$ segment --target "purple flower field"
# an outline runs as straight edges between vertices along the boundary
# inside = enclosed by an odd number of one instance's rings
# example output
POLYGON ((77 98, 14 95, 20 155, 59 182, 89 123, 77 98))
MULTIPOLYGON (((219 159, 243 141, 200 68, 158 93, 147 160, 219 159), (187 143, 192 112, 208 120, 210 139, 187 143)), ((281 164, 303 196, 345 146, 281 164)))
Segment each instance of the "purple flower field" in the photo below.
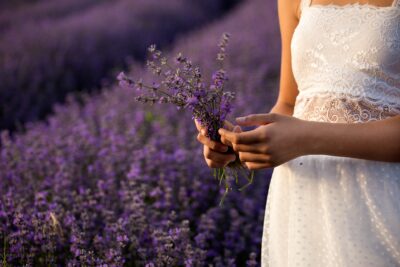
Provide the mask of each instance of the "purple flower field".
MULTIPOLYGON (((259 266, 264 210, 271 170, 256 172, 254 183, 243 192, 231 192, 221 208, 217 205, 223 192, 204 161, 200 144, 196 140, 196 129, 190 114, 185 115, 169 105, 148 106, 135 102, 135 89, 120 88, 116 82, 95 93, 80 93, 77 98, 70 96, 65 104, 54 106, 55 113, 45 121, 25 124, 26 132, 14 132, 12 136, 6 131, 1 132, 0 163, 0 263, 6 266, 259 266)), ((280 49, 275 1, 246 0, 224 16, 203 28, 182 36, 171 45, 168 54, 172 56, 180 52, 190 57, 208 78, 215 69, 218 40, 224 31, 231 34, 227 60, 228 88, 236 93, 234 115, 267 112, 275 102, 278 84, 280 49)), ((134 61, 127 72, 131 76, 152 80, 142 63, 134 61)), ((54 100, 44 92, 26 90, 54 104, 54 100)), ((160 35, 154 32, 150 37, 142 37, 147 41, 161 42, 160 35)), ((122 24, 114 27, 142 27, 122 24)), ((68 71, 60 65, 60 71, 68 71)), ((102 52, 101 44, 96 51, 102 52)))
POLYGON ((102 85, 116 67, 120 68, 133 60, 143 60, 147 46, 154 42, 162 46, 167 46, 179 35, 209 22, 224 12, 226 8, 232 6, 235 1, 228 5, 228 0, 172 0, 168 1, 148 0, 122 0, 114 1, 96 0, 64 0, 58 1, 42 0, 29 4, 6 8, 0 14, 0 129, 8 129, 23 128, 23 123, 40 119, 49 113, 53 104, 62 101, 67 93, 75 91, 91 90, 102 85))

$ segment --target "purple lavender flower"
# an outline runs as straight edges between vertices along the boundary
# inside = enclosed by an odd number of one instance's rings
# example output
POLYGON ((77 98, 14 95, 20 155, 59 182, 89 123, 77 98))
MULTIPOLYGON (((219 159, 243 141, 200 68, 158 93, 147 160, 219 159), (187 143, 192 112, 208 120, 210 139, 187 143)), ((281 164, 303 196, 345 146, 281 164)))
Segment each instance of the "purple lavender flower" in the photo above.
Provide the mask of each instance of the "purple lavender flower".
MULTIPOLYGON (((199 67, 193 65, 192 61, 185 57, 182 53, 178 53, 175 59, 176 67, 169 65, 168 60, 155 45, 151 45, 148 49, 151 56, 146 65, 156 77, 161 77, 160 83, 153 81, 151 86, 129 79, 122 71, 117 78, 121 87, 139 87, 147 89, 147 94, 140 95, 135 99, 144 103, 169 103, 174 104, 179 108, 188 108, 192 113, 193 118, 199 121, 201 125, 207 129, 207 134, 209 138, 215 141, 220 141, 220 136, 218 133, 218 129, 223 127, 225 119, 232 109, 232 102, 235 96, 233 92, 225 91, 224 86, 228 79, 225 71, 223 65, 226 55, 226 50, 229 39, 229 33, 224 33, 221 38, 219 45, 219 51, 217 59, 221 68, 214 72, 209 86, 209 90, 205 90, 201 72, 199 67)), ((226 195, 232 188, 229 181, 230 177, 234 177, 237 182, 238 172, 246 168, 238 160, 233 163, 229 164, 227 168, 223 168, 214 173, 220 183, 224 182, 225 189, 225 193, 221 203, 226 195)), ((252 183, 253 171, 246 174, 249 184, 252 183)))
MULTIPOLYGON (((141 62, 146 45, 151 41, 155 41, 161 45, 168 45, 178 35, 205 24, 225 11, 226 0, 194 0, 190 1, 174 0, 165 1, 153 0, 123 0, 116 2, 109 2, 102 0, 61 0, 57 1, 0 1, 0 33, 1 37, 0 54, 0 129, 14 129, 21 123, 41 119, 50 112, 54 102, 62 102, 69 92, 85 90, 99 87, 110 78, 109 73, 115 67, 131 62, 141 62)), ((159 54, 154 54, 156 60, 159 54)))
MULTIPOLYGON (((173 105, 142 106, 131 97, 134 90, 122 90, 116 85, 95 95, 82 95, 82 103, 70 98, 65 105, 55 107, 55 114, 49 117, 46 123, 30 124, 26 132, 11 136, 7 131, 0 134, 0 265, 15 266, 162 266, 183 266, 187 264, 197 266, 259 266, 261 236, 270 171, 257 172, 253 186, 240 193, 233 189, 222 208, 217 206, 224 188, 215 187, 215 181, 200 159, 202 152, 195 139, 195 129, 190 115, 177 111, 173 105)), ((271 107, 276 93, 279 62, 279 34, 275 23, 265 23, 265 18, 276 20, 274 7, 270 7, 267 0, 246 1, 235 12, 203 30, 178 41, 168 56, 176 55, 178 51, 184 51, 193 61, 193 70, 197 66, 201 67, 203 80, 211 80, 215 59, 214 42, 223 27, 241 38, 233 39, 229 54, 229 79, 224 87, 235 92, 235 115, 246 114, 271 107), (252 31, 256 26, 257 34, 252 31)), ((152 80, 143 67, 136 67, 132 72, 146 80, 152 80)), ((208 83, 201 87, 208 92, 208 83)))

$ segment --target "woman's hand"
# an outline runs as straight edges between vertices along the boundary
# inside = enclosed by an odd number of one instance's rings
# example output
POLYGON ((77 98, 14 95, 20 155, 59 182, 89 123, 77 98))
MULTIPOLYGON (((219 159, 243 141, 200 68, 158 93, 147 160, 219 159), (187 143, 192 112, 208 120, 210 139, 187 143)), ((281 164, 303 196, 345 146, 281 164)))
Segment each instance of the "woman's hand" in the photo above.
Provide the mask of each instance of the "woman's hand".
MULTIPOLYGON (((196 119, 195 123, 199 133, 197 137, 197 140, 204 145, 203 150, 203 154, 205 159, 208 166, 212 168, 221 168, 227 166, 231 162, 236 160, 236 153, 226 153, 228 150, 228 145, 223 144, 219 142, 213 141, 208 137, 206 135, 206 131, 200 124, 196 119)), ((240 126, 234 126, 228 121, 224 121, 224 128, 230 131, 234 131, 236 132, 240 131, 240 126)))
POLYGON ((268 168, 277 166, 292 159, 305 154, 305 142, 307 122, 293 117, 274 113, 256 114, 235 119, 239 126, 260 126, 253 130, 239 133, 235 133, 224 129, 218 129, 221 136, 221 142, 227 145, 232 144, 233 149, 238 153, 241 161, 251 170, 256 169, 268 168))

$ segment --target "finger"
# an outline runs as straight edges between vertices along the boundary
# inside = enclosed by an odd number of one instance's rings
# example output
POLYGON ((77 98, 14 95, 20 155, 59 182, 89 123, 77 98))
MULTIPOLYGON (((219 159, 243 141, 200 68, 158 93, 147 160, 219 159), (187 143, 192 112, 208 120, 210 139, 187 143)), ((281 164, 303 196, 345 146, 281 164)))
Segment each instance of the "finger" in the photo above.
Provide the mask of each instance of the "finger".
POLYGON ((223 128, 228 130, 231 131, 234 129, 234 125, 230 122, 226 120, 224 122, 223 128))
MULTIPOLYGON (((225 138, 221 136, 221 142, 226 145, 232 147, 233 147, 233 145, 230 141, 225 138)), ((239 126, 234 126, 232 130, 232 132, 238 133, 242 132, 241 127, 239 126)))
POLYGON ((196 127, 199 132, 201 131, 202 127, 200 123, 197 119, 194 120, 195 122, 196 127))
POLYGON ((238 144, 249 144, 254 143, 260 140, 260 135, 257 129, 250 131, 243 132, 237 133, 225 130, 226 129, 221 128, 217 131, 225 141, 225 145, 228 142, 238 144))
POLYGON ((204 145, 212 149, 213 150, 223 153, 228 151, 228 146, 225 145, 221 143, 213 141, 200 133, 197 136, 197 140, 204 145))
POLYGON ((235 125, 232 131, 236 133, 238 133, 242 132, 242 130, 240 126, 236 125, 236 127, 235 125))
POLYGON ((269 155, 261 154, 257 154, 246 152, 239 152, 239 157, 241 162, 247 162, 264 163, 268 163, 270 159, 270 157, 269 155))
POLYGON ((196 127, 199 132, 205 136, 207 136, 207 132, 205 127, 201 125, 201 124, 196 118, 195 121, 196 127))
POLYGON ((206 160, 207 165, 211 168, 221 168, 225 167, 230 163, 228 162, 217 162, 207 159, 206 160))
POLYGON ((228 163, 235 160, 236 159, 236 155, 234 154, 224 154, 214 151, 208 147, 204 145, 203 154, 205 158, 216 162, 223 163, 228 163))
POLYGON ((268 113, 264 114, 252 114, 247 116, 241 117, 236 118, 236 123, 242 126, 255 126, 262 125, 266 124, 271 123, 277 120, 279 115, 274 113, 268 113))
POLYGON ((206 163, 207 163, 208 167, 213 168, 219 168, 223 167, 223 164, 222 163, 218 163, 208 159, 205 159, 206 163))
POLYGON ((260 163, 250 162, 246 162, 245 164, 248 169, 251 170, 256 170, 268 168, 272 168, 273 166, 271 164, 267 163, 260 163))
POLYGON ((239 152, 248 152, 256 154, 265 154, 265 149, 264 149, 258 145, 252 144, 253 145, 241 144, 232 144, 232 147, 234 151, 239 152))
MULTIPOLYGON (((263 151, 260 147, 261 146, 253 145, 236 144, 232 144, 232 148, 237 152, 250 152, 259 154, 264 152, 263 151)), ((241 127, 237 125, 237 126, 234 127, 233 132, 242 132, 241 127)))
POLYGON ((221 136, 220 140, 222 144, 227 145, 225 146, 233 147, 233 144, 227 139, 223 136, 221 134, 221 136))

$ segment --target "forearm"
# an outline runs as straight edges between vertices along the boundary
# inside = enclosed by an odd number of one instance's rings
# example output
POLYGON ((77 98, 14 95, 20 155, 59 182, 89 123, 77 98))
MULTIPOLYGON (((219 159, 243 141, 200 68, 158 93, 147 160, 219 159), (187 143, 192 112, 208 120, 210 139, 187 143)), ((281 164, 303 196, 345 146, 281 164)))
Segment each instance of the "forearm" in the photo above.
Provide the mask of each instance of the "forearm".
POLYGON ((362 123, 355 123, 351 124, 337 123, 306 122, 306 126, 304 130, 304 138, 305 154, 323 154, 327 155, 348 157, 364 159, 380 161, 395 162, 400 162, 400 116, 396 116, 385 120, 362 123))

